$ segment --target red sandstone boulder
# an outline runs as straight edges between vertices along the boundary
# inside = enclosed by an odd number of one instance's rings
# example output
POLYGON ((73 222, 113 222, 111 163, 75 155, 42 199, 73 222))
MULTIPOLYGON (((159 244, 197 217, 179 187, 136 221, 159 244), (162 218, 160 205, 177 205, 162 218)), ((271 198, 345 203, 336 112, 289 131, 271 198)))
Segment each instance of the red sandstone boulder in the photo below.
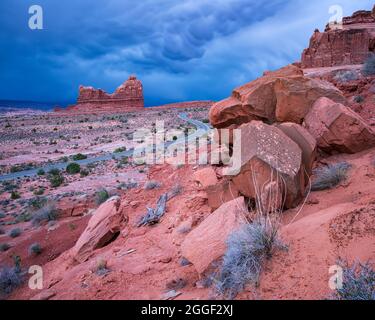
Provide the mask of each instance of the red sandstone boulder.
POLYGON ((119 234, 121 230, 125 225, 127 221, 127 217, 122 212, 120 205, 120 201, 119 197, 112 197, 100 206, 93 214, 92 218, 89 220, 88 225, 80 237, 75 245, 71 250, 72 255, 76 261, 81 263, 85 261, 90 257, 94 250, 104 247, 116 238, 119 234))
POLYGON ((296 78, 281 78, 276 81, 275 86, 275 93, 277 102, 275 110, 275 114, 277 122, 290 122, 301 123, 315 101, 321 97, 327 97, 337 102, 345 104, 346 100, 340 90, 338 89, 332 84, 326 81, 315 79, 311 79, 304 77, 300 77, 296 78))
POLYGON ((323 96, 327 96, 336 101, 342 103, 346 102, 345 98, 339 90, 331 84, 321 80, 311 79, 303 76, 303 71, 295 65, 290 65, 273 72, 265 72, 264 76, 233 90, 231 97, 215 104, 210 110, 209 117, 211 124, 217 128, 237 127, 252 120, 263 120, 267 122, 286 121, 301 123, 303 119, 316 99, 323 96))
POLYGON ((306 178, 311 175, 312 171, 313 164, 316 157, 317 151, 317 144, 315 139, 305 128, 298 124, 286 122, 287 123, 283 123, 276 125, 280 130, 297 144, 300 148, 302 152, 302 157, 304 168, 306 171, 306 178))
POLYGON ((219 182, 213 185, 208 186, 205 190, 206 192, 209 207, 213 210, 215 210, 225 203, 234 199, 240 196, 238 188, 228 179, 224 179, 219 182))
POLYGON ((215 104, 210 108, 209 115, 210 122, 217 128, 225 128, 231 125, 238 125, 258 119, 258 117, 249 113, 243 106, 241 102, 237 99, 233 97, 230 97, 215 104))
POLYGON ((182 256, 184 257, 192 263, 199 274, 203 274, 210 267, 212 263, 216 261, 224 255, 226 250, 226 241, 228 237, 233 231, 237 230, 240 226, 246 222, 248 211, 243 197, 240 197, 224 204, 210 215, 187 235, 181 247, 182 256))
POLYGON ((306 117, 304 123, 306 128, 317 141, 318 147, 325 151, 330 152, 334 150, 340 152, 355 153, 375 146, 375 131, 357 114, 350 109, 341 104, 335 102, 327 98, 320 98, 314 105, 306 117))
POLYGON ((216 173, 212 167, 208 167, 197 171, 193 174, 193 180, 197 183, 198 183, 199 188, 206 188, 210 186, 215 185, 219 182, 217 178, 216 173))
POLYGON ((275 196, 276 204, 272 204, 270 207, 278 205, 280 198, 284 201, 285 207, 290 208, 298 205, 303 196, 305 187, 304 168, 302 161, 302 152, 299 146, 279 129, 277 127, 268 125, 258 121, 254 121, 240 126, 241 132, 241 166, 240 173, 232 178, 232 182, 242 195, 255 199, 259 199, 264 191, 264 187, 269 183, 276 182, 277 186, 272 188, 280 193, 275 196))

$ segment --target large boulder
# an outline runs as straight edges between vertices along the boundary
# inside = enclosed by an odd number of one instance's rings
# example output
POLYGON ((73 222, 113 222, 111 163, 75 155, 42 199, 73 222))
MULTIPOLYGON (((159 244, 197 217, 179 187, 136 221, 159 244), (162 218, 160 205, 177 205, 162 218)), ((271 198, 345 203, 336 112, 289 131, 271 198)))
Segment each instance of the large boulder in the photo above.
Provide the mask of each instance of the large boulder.
POLYGON ((317 141, 318 147, 327 152, 338 151, 336 152, 355 153, 375 146, 375 132, 360 116, 344 105, 335 102, 327 98, 319 98, 316 102, 306 117, 304 123, 306 128, 317 141))
POLYGON ((295 78, 281 78, 276 81, 275 86, 275 91, 277 103, 275 110, 275 117, 278 122, 290 122, 301 123, 308 112, 316 100, 321 97, 327 97, 337 102, 346 103, 346 101, 341 91, 329 82, 317 79, 312 79, 303 76, 295 78))
POLYGON ((237 99, 233 97, 228 98, 223 100, 217 103, 210 109, 209 116, 211 123, 214 123, 216 128, 226 128, 232 124, 238 125, 258 119, 255 115, 249 113, 243 106, 241 102, 237 99))
POLYGON ((286 123, 281 123, 276 126, 291 139, 298 144, 302 152, 302 158, 307 177, 312 174, 312 170, 313 164, 317 154, 317 144, 315 138, 302 126, 298 124, 289 122, 284 122, 286 123))
POLYGON ((243 197, 240 197, 224 204, 211 214, 187 235, 181 247, 182 256, 184 257, 192 263, 199 274, 203 274, 210 266, 225 254, 227 248, 226 243, 228 236, 246 222, 248 211, 243 197))
POLYGON ((212 211, 217 209, 223 204, 236 198, 240 196, 238 188, 234 184, 230 179, 223 178, 220 182, 209 186, 205 189, 208 201, 208 204, 212 211))
POLYGON ((204 168, 197 171, 193 174, 193 181, 197 183, 199 188, 206 188, 210 186, 215 185, 219 182, 218 181, 215 170, 211 167, 206 167, 208 168, 204 168))
POLYGON ((323 96, 329 97, 335 101, 342 103, 347 103, 340 90, 331 84, 322 80, 311 79, 304 76, 302 69, 293 65, 289 65, 274 72, 266 72, 264 76, 237 88, 233 90, 231 97, 217 103, 212 106, 210 110, 209 117, 211 124, 216 128, 226 128, 234 125, 235 127, 253 120, 262 120, 266 122, 271 123, 278 121, 287 121, 301 123, 303 119, 316 99, 323 96))
POLYGON ((94 250, 104 247, 115 239, 119 235, 121 230, 126 224, 128 220, 121 210, 119 197, 112 197, 100 206, 93 214, 86 228, 72 249, 71 252, 75 260, 81 263, 85 261, 90 257, 94 250))
POLYGON ((254 121, 240 126, 241 132, 241 150, 240 173, 232 177, 232 182, 242 195, 255 199, 260 199, 261 193, 265 192, 264 187, 271 182, 276 182, 278 186, 271 189, 277 190, 281 193, 275 195, 276 199, 283 198, 286 207, 289 208, 296 206, 300 201, 303 196, 305 187, 304 168, 302 161, 302 152, 299 146, 290 138, 275 126, 268 125, 260 121, 254 121))

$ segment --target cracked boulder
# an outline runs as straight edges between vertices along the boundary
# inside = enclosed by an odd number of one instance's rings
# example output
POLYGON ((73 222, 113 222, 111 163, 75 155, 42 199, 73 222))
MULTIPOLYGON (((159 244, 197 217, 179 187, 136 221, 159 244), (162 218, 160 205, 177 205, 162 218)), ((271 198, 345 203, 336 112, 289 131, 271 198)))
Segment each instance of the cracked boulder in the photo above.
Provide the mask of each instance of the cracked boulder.
POLYGON ((286 208, 294 207, 299 204, 304 194, 306 181, 304 174, 304 168, 301 148, 281 130, 274 126, 268 125, 260 121, 254 121, 240 126, 241 134, 241 147, 240 159, 235 160, 240 170, 238 174, 234 175, 231 179, 235 187, 239 190, 240 194, 253 199, 261 199, 263 195, 272 191, 275 194, 271 197, 275 203, 269 205, 271 208, 276 206, 282 202, 286 208))
POLYGON ((347 107, 329 99, 324 97, 317 100, 308 114, 305 119, 304 124, 306 128, 316 140, 319 148, 329 153, 334 151, 342 153, 355 153, 375 146, 375 131, 356 113, 347 107))
POLYGON ((123 214, 119 197, 113 197, 109 199, 95 210, 86 228, 71 251, 72 255, 77 262, 81 263, 89 259, 89 258, 95 250, 102 248, 114 241, 118 236, 129 219, 123 214))
POLYGON ((192 263, 199 274, 203 274, 215 262, 224 255, 227 247, 226 242, 229 235, 247 221, 248 210, 243 197, 239 197, 222 205, 212 213, 187 235, 181 246, 181 250, 182 256, 192 263))

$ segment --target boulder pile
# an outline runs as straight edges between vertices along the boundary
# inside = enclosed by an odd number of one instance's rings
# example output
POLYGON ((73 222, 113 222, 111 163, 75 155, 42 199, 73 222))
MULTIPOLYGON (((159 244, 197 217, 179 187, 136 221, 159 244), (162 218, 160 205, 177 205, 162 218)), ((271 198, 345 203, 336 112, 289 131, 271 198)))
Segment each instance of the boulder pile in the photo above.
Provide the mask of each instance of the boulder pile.
MULTIPOLYGON (((212 125, 218 129, 229 129, 231 133, 229 143, 231 149, 236 147, 233 141, 233 129, 239 129, 241 138, 240 159, 231 163, 239 163, 239 171, 218 180, 211 171, 211 178, 205 177, 206 185, 201 186, 206 190, 209 205, 214 211, 223 204, 240 196, 255 200, 262 211, 274 210, 277 206, 280 210, 295 207, 300 204, 305 195, 312 169, 318 150, 330 153, 339 152, 354 153, 375 146, 375 132, 362 118, 346 106, 347 102, 341 91, 329 82, 304 76, 302 69, 295 65, 290 65, 275 71, 265 73, 262 77, 233 90, 231 97, 217 103, 210 109, 209 118, 212 125)), ((209 172, 205 169, 205 171, 195 174, 203 176, 209 172)), ((220 132, 217 136, 220 144, 220 132)))

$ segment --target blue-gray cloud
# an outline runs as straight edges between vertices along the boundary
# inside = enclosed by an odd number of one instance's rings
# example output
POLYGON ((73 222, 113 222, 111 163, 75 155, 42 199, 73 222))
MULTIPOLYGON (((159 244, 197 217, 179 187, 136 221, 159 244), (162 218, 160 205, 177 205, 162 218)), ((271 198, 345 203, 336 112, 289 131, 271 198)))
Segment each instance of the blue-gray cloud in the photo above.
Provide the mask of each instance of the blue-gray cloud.
POLYGON ((0 0, 0 99, 36 100, 41 101, 74 101, 79 84, 91 85, 112 91, 133 72, 144 82, 146 103, 152 105, 178 100, 207 99, 220 99, 228 95, 233 87, 259 76, 264 70, 276 68, 299 59, 301 51, 307 44, 312 31, 317 27, 322 29, 329 18, 328 8, 332 5, 341 5, 347 15, 358 9, 370 9, 373 1, 363 0, 321 0, 310 3, 300 0, 283 1, 279 0, 258 1, 254 0, 145 0, 141 1, 123 0, 96 1, 92 0, 67 0, 63 1, 47 0, 0 0), (44 10, 44 30, 31 31, 28 27, 28 7, 33 4, 40 4, 44 10))

